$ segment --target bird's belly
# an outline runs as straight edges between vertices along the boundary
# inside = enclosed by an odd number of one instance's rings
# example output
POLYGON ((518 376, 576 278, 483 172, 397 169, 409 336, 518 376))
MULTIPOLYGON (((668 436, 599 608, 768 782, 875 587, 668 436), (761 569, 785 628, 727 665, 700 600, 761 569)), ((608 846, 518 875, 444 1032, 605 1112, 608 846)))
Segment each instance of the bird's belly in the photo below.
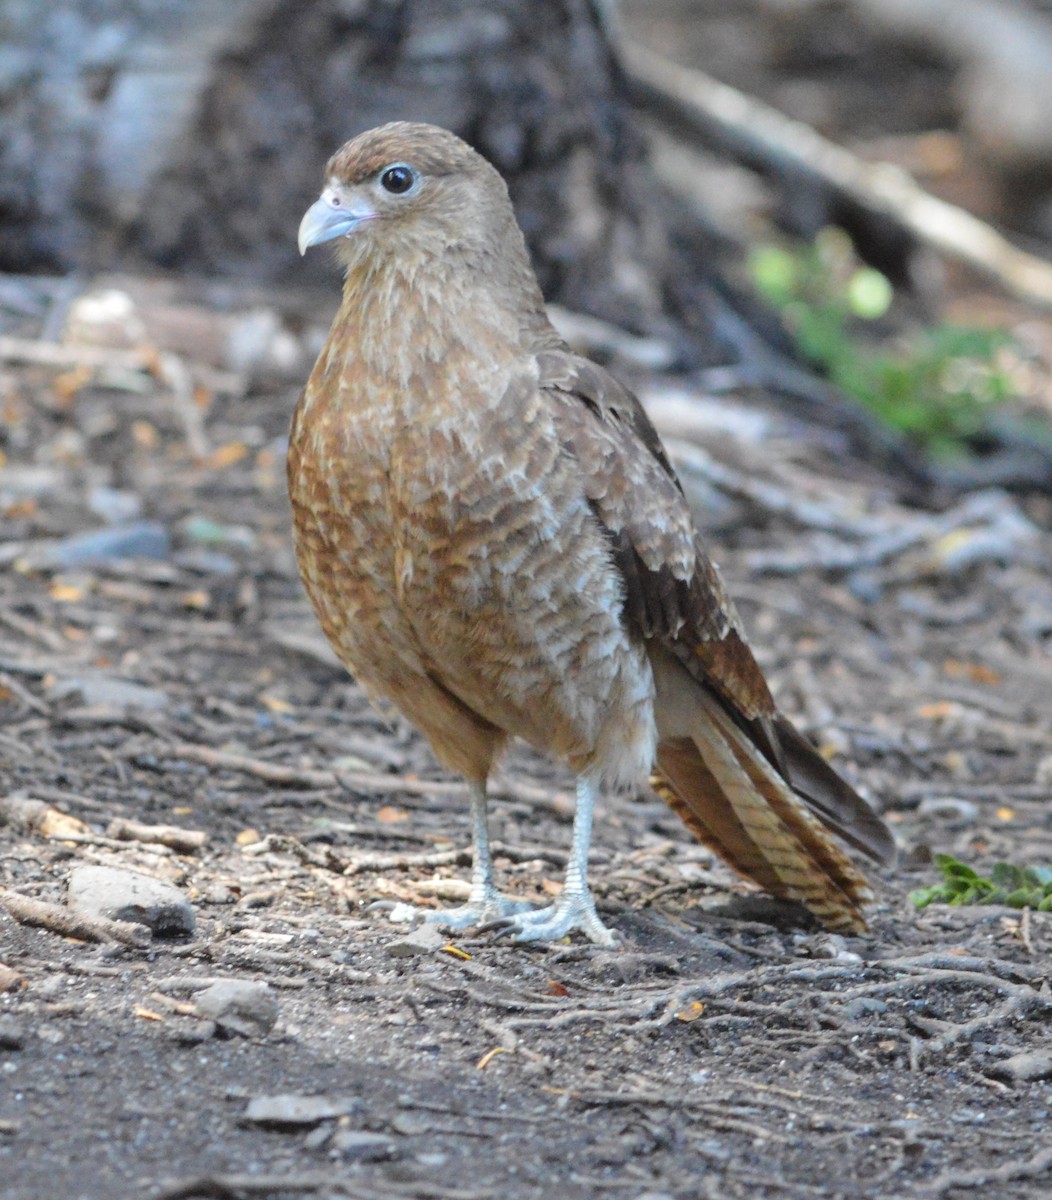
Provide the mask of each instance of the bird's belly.
POLYGON ((490 726, 523 739, 580 771, 596 768, 608 782, 628 785, 644 781, 654 759, 653 675, 643 646, 624 623, 622 585, 603 534, 575 480, 573 467, 548 436, 507 441, 498 456, 430 424, 425 430, 407 423, 382 453, 366 435, 344 442, 338 460, 312 461, 309 446, 295 447, 289 461, 297 557, 306 589, 336 653, 373 698, 393 701, 427 735, 442 759, 462 770, 449 739, 468 739, 468 729, 451 716, 449 697, 490 726))
MULTIPOLYGON (((637 783, 646 778, 654 753, 653 677, 645 649, 624 623, 622 586, 604 535, 586 501, 558 462, 535 478, 483 461, 457 482, 447 470, 441 486, 398 507, 395 535, 395 584, 401 606, 434 673, 453 694, 494 724, 581 771, 597 766, 611 783, 637 783)), ((418 489, 421 472, 413 472, 414 489, 418 489)))

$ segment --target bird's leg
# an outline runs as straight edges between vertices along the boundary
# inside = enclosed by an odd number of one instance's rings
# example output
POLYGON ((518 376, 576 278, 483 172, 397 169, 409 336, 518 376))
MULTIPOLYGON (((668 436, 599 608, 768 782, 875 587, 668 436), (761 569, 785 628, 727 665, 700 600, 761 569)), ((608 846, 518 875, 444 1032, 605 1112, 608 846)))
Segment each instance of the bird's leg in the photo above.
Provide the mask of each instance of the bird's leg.
POLYGON ((422 916, 425 922, 439 924, 452 929, 460 929, 507 918, 531 910, 529 902, 512 899, 501 894, 494 884, 487 815, 487 798, 484 784, 473 785, 470 798, 473 839, 473 861, 471 889, 467 903, 451 909, 429 910, 398 906, 397 911, 401 917, 404 908, 408 917, 422 916))
POLYGON ((572 845, 562 892, 554 905, 510 917, 505 923, 505 931, 517 941, 556 941, 574 930, 580 930, 594 943, 605 946, 615 946, 618 940, 616 934, 605 926, 598 916, 587 882, 587 868, 593 812, 597 789, 596 782, 585 775, 577 779, 577 803, 574 822, 572 845))

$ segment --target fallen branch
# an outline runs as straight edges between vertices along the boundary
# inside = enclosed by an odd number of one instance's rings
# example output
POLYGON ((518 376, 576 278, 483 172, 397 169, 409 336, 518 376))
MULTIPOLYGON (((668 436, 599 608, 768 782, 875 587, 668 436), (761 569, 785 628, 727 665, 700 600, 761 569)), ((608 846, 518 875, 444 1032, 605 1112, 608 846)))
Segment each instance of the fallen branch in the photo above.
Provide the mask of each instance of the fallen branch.
POLYGON ((150 944, 152 935, 146 926, 78 913, 66 907, 38 900, 4 889, 0 893, 0 904, 21 924, 44 928, 65 937, 94 942, 114 942, 140 948, 150 944))
POLYGON ((622 39, 619 53, 641 104, 671 118, 688 131, 759 171, 787 170, 810 177, 866 209, 896 222, 917 240, 980 271, 1014 295, 1047 308, 1052 306, 1052 264, 1019 249, 986 223, 971 214, 924 191, 905 170, 886 163, 868 163, 818 134, 812 128, 701 72, 681 66, 633 41, 622 39))

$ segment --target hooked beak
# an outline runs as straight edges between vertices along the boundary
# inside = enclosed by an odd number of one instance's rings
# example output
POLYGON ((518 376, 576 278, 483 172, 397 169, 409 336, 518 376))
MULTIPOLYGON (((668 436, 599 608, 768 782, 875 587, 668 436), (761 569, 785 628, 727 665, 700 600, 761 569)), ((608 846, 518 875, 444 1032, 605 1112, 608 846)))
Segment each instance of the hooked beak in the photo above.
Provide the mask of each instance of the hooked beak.
POLYGON ((302 256, 309 247, 351 234, 363 222, 377 216, 375 212, 362 206, 357 207, 349 203, 333 188, 327 188, 318 199, 304 214, 298 230, 298 247, 302 256))

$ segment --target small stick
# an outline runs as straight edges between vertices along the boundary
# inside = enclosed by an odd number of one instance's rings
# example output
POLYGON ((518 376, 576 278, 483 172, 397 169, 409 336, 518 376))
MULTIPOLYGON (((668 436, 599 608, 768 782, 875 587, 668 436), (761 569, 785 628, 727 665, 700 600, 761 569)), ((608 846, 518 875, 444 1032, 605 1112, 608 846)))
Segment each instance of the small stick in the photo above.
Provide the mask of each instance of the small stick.
POLYGON ((145 824, 117 817, 107 827, 107 836, 120 841, 130 841, 165 845, 178 853, 192 853, 203 848, 207 840, 207 834, 203 831, 186 829, 174 826, 145 824))
MULTIPOLYGON (((202 763, 215 768, 239 771, 282 786, 321 788, 340 787, 384 794, 397 793, 413 795, 466 797, 467 785, 458 782, 411 779, 404 776, 362 771, 334 771, 291 767, 194 743, 181 743, 164 749, 163 755, 202 763)), ((544 808, 556 815, 565 817, 573 811, 570 801, 560 793, 553 794, 539 787, 498 781, 492 790, 492 795, 518 801, 537 808, 544 808)))
POLYGON ((41 927, 63 936, 93 942, 114 942, 140 948, 150 943, 152 934, 145 926, 77 913, 66 907, 38 900, 4 889, 0 889, 0 903, 20 924, 41 927))

